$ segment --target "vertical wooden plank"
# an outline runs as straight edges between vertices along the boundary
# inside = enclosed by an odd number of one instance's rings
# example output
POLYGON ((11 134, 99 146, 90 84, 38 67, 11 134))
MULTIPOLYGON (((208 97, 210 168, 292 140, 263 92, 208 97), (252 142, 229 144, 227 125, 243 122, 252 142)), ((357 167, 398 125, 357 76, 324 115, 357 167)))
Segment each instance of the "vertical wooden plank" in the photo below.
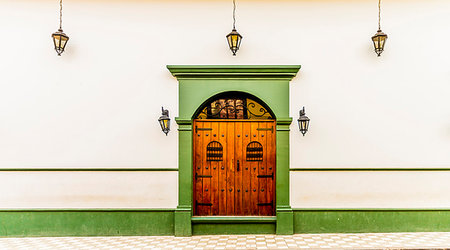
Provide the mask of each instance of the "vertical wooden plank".
POLYGON ((267 132, 267 139, 266 137, 267 143, 267 174, 269 175, 273 174, 273 179, 268 179, 267 186, 267 201, 272 203, 273 204, 271 208, 269 216, 270 215, 275 215, 275 201, 276 203, 275 195, 275 191, 274 193, 275 188, 276 158, 276 125, 275 121, 272 121, 267 123, 268 128, 269 127, 273 127, 273 130, 267 132))
MULTIPOLYGON (((258 132, 259 142, 261 143, 263 150, 263 161, 259 162, 259 166, 258 174, 261 175, 267 175, 267 147, 266 138, 267 131, 265 130, 259 130, 258 132)), ((267 195, 267 183, 269 178, 259 178, 258 180, 259 184, 258 197, 258 202, 261 203, 268 203, 266 193, 267 195)), ((259 214, 264 216, 268 216, 270 210, 270 206, 262 205, 264 206, 259 206, 259 214)), ((258 122, 258 124, 260 129, 266 129, 267 127, 267 122, 258 122)))
MULTIPOLYGON (((212 178, 204 177, 202 179, 202 192, 203 204, 207 204, 211 203, 210 191, 211 179, 212 178)), ((209 176, 211 173, 210 168, 211 166, 210 161, 207 161, 207 157, 205 153, 202 154, 203 158, 202 171, 204 176, 209 176)), ((203 131, 205 135, 203 138, 203 144, 202 148, 206 153, 206 149, 208 145, 212 140, 211 139, 213 135, 212 136, 212 131, 208 130, 203 131)), ((211 206, 203 205, 202 206, 202 215, 210 215, 211 213, 211 206)), ((211 128, 211 122, 205 122, 203 126, 205 127, 203 128, 211 128)))
POLYGON ((219 141, 223 147, 223 161, 219 162, 219 179, 218 183, 219 183, 218 187, 219 207, 219 215, 226 215, 226 208, 227 204, 226 195, 226 168, 228 160, 228 149, 226 141, 227 128, 225 122, 219 122, 219 130, 218 137, 219 141))
MULTIPOLYGON (((221 164, 222 163, 218 161, 215 161, 211 162, 211 187, 210 185, 211 201, 212 205, 211 210, 211 215, 218 215, 219 213, 219 171, 221 164)), ((212 136, 212 140, 217 141, 219 141, 219 122, 213 122, 211 123, 213 138, 212 136)))
MULTIPOLYGON (((257 203, 258 203, 259 185, 257 176, 258 174, 258 162, 254 161, 251 161, 251 215, 259 215, 259 211, 257 203)), ((251 122, 251 138, 251 142, 254 141, 258 141, 258 131, 257 133, 258 123, 256 122, 251 122)))
POLYGON ((202 195, 202 182, 201 178, 196 178, 197 175, 202 175, 202 140, 203 136, 201 132, 199 131, 195 132, 196 128, 201 128, 203 127, 203 123, 195 120, 194 125, 194 172, 193 170, 194 176, 193 174, 194 182, 194 214, 197 215, 201 215, 201 210, 202 212, 201 206, 197 205, 197 203, 201 203, 203 202, 202 195))
POLYGON ((246 152, 247 146, 250 142, 251 138, 251 123, 247 121, 243 122, 242 141, 243 144, 242 153, 243 162, 242 167, 242 172, 243 179, 242 183, 243 199, 243 211, 244 215, 252 215, 251 199, 251 195, 252 191, 251 186, 251 168, 252 170, 251 162, 246 161, 246 152))
POLYGON ((243 163, 244 165, 242 154, 243 156, 242 149, 242 140, 243 122, 235 122, 235 135, 234 139, 235 143, 235 159, 236 163, 235 172, 235 208, 235 215, 243 215, 242 201, 242 197, 243 189, 242 183, 243 163), (239 166, 237 165, 239 160, 239 166))
POLYGON ((226 201, 227 199, 227 207, 226 211, 227 215, 234 215, 234 204, 235 182, 234 178, 235 168, 236 161, 234 155, 235 152, 234 147, 234 143, 235 139, 234 137, 235 133, 234 128, 234 122, 225 122, 227 125, 227 146, 228 150, 227 155, 228 160, 226 168, 227 168, 227 191, 226 189, 227 196, 226 201))

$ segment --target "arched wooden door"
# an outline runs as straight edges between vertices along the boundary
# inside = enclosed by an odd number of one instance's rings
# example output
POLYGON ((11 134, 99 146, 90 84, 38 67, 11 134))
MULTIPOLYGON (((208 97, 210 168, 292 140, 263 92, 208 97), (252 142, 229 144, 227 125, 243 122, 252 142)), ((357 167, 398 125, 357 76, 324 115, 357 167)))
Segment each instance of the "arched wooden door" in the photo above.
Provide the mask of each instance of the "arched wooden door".
MULTIPOLYGON (((232 110, 235 114, 232 118, 206 119, 200 115, 198 116, 204 119, 195 119, 193 124, 194 162, 193 166, 194 190, 194 216, 213 216, 217 215, 228 216, 273 216, 275 212, 275 193, 276 137, 276 124, 274 119, 267 115, 265 117, 248 115, 245 120, 242 114, 238 115, 239 109, 235 104, 232 110)), ((225 113, 223 108, 218 108, 219 112, 225 113)), ((213 102, 212 106, 217 108, 217 103, 213 102)), ((243 113, 247 112, 244 108, 243 113)))

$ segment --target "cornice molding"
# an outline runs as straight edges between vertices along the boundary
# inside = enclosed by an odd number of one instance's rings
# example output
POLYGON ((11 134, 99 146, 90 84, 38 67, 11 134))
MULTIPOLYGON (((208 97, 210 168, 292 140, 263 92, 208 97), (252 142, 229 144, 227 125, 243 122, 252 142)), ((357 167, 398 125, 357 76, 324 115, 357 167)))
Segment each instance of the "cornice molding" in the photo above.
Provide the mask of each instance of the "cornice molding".
POLYGON ((221 79, 222 78, 247 78, 270 79, 291 79, 296 76, 297 73, 301 67, 300 65, 167 65, 168 70, 172 73, 172 75, 179 79, 211 78, 221 79))

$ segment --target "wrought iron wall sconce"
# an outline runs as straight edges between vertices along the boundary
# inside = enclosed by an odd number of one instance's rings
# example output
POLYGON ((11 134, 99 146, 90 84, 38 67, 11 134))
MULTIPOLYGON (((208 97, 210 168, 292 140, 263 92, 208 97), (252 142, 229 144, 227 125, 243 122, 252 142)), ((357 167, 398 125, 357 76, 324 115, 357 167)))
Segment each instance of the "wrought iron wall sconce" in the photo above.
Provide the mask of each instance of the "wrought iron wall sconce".
POLYGON ((304 107, 300 110, 299 114, 300 116, 298 120, 298 123, 300 131, 303 135, 304 137, 307 131, 308 131, 310 119, 305 115, 305 107, 304 107))
POLYGON ((169 112, 166 108, 165 110, 162 106, 162 116, 159 117, 158 121, 160 124, 162 131, 167 135, 170 130, 170 121, 169 112))

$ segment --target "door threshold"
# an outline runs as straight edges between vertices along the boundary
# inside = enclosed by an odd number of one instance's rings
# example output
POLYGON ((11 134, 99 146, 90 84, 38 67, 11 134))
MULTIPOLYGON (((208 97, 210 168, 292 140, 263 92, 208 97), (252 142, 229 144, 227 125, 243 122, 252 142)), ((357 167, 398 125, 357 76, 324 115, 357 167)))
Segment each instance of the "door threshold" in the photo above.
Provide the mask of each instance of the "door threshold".
POLYGON ((191 219, 192 223, 200 224, 203 223, 276 223, 276 216, 193 216, 191 219))

